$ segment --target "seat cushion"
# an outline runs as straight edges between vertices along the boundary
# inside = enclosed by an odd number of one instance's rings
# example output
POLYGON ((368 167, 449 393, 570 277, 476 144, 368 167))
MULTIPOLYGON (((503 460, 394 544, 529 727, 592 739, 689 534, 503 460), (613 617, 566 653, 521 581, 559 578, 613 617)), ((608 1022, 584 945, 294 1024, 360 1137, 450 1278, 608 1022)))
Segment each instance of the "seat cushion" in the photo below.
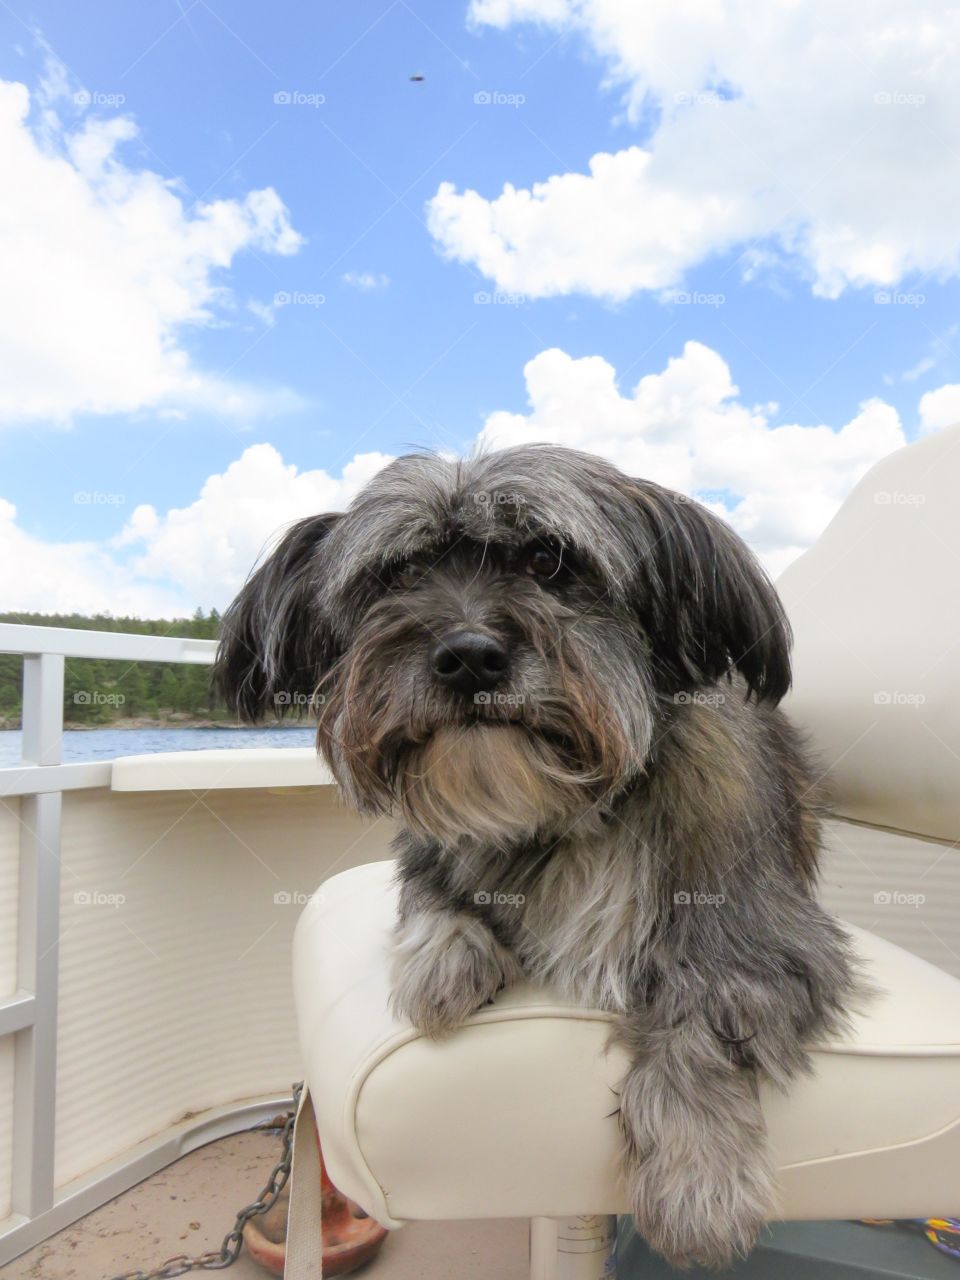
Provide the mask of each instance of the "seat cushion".
MULTIPOLYGON (((610 1043, 610 1016, 571 1004, 547 988, 523 985, 504 992, 446 1040, 435 1043, 394 1018, 388 1008, 388 948, 398 906, 393 862, 360 865, 327 881, 304 910, 294 938, 294 982, 305 1077, 313 1098, 327 1167, 334 1182, 387 1227, 411 1220, 624 1212, 626 1207, 617 1176, 619 1141, 615 1092, 628 1064, 623 1048, 610 1043)), ((762 1102, 779 1171, 781 1218, 907 1217, 954 1213, 960 1203, 960 982, 909 953, 866 932, 850 929, 855 947, 881 993, 856 1021, 849 1038, 816 1046, 813 1073, 785 1094, 763 1085, 762 1102)))
POLYGON ((960 611, 960 597, 954 588, 956 547, 960 541, 960 512, 956 488, 960 426, 946 429, 882 458, 858 483, 816 543, 784 572, 777 584, 794 632, 793 687, 783 704, 793 720, 807 732, 828 775, 834 810, 849 819, 950 842, 960 839, 960 716, 960 671, 955 654, 960 611))

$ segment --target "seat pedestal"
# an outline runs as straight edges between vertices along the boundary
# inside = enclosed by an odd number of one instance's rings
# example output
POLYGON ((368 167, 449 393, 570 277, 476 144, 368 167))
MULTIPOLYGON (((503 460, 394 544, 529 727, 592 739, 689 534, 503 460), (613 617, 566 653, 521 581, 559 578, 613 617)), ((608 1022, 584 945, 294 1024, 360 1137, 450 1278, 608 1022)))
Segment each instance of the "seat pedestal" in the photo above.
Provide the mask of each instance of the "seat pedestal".
POLYGON ((540 1217, 532 1218, 530 1228, 530 1280, 615 1280, 617 1219, 615 1215, 583 1215, 564 1219, 540 1217))

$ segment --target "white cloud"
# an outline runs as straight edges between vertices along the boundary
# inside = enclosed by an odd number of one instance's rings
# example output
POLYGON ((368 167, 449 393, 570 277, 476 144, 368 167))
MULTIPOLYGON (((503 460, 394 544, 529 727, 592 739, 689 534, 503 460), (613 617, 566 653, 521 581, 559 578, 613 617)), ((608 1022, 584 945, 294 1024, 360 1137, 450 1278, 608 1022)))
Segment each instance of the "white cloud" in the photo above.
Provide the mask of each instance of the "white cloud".
POLYGON ((530 411, 526 414, 499 412, 488 417, 479 441, 494 448, 534 441, 550 441, 606 456, 627 472, 703 498, 729 520, 776 574, 815 540, 858 479, 878 459, 906 442, 896 410, 881 400, 866 400, 855 417, 836 432, 827 426, 769 425, 776 406, 746 406, 739 398, 728 365, 717 352, 697 342, 688 342, 680 355, 670 360, 662 372, 645 375, 628 394, 618 388, 615 369, 601 357, 574 358, 559 349, 545 350, 526 365, 525 374, 530 411))
POLYGON ((137 548, 132 570, 141 578, 175 582, 196 602, 207 605, 228 603, 271 538, 296 519, 324 511, 342 509, 367 480, 390 459, 381 453, 357 454, 337 478, 322 470, 301 471, 284 461, 273 445, 259 444, 250 447, 222 473, 209 477, 196 500, 187 507, 160 514, 149 504, 135 509, 116 545, 137 548))
POLYGON ((549 178, 526 191, 506 184, 501 195, 489 201, 470 189, 458 195, 451 183, 442 183, 429 207, 428 227, 450 256, 472 263, 503 290, 538 297, 581 291, 619 300, 640 289, 662 289, 676 282, 686 266, 698 261, 721 243, 732 243, 743 216, 739 204, 704 193, 696 199, 651 180, 652 154, 635 146, 614 155, 599 153, 589 160, 589 174, 570 173, 549 178))
POLYGON ((568 0, 483 0, 480 4, 474 0, 469 11, 469 18, 472 24, 480 25, 485 24, 502 29, 516 22, 525 21, 560 25, 569 19, 571 6, 568 0))
POLYGON ((87 614, 100 612, 147 617, 183 616, 192 612, 194 606, 189 596, 175 588, 167 588, 139 579, 117 559, 108 545, 89 541, 46 541, 31 536, 18 525, 14 505, 0 498, 0 596, 5 610, 50 613, 78 611, 87 614))
POLYGON ((915 381, 936 366, 936 360, 932 357, 928 356, 920 359, 915 365, 904 371, 901 375, 902 380, 909 382, 915 381))
POLYGON ((472 0, 471 21, 501 28, 529 20, 582 34, 608 67, 608 83, 622 89, 628 121, 654 123, 644 144, 592 156, 585 172, 554 174, 524 190, 508 184, 493 198, 443 182, 428 207, 430 228, 448 256, 474 264, 504 289, 539 297, 578 291, 614 299, 678 283, 687 268, 732 247, 788 256, 809 276, 818 295, 836 296, 849 286, 893 284, 915 270, 950 277, 960 270, 960 227, 954 214, 960 195, 960 168, 942 161, 960 149, 960 12, 933 0, 919 0, 907 8, 895 0, 859 6, 827 0, 772 5, 763 0, 652 0, 642 5, 610 0, 472 0))
POLYGON ((926 434, 960 422, 960 384, 946 384, 923 395, 919 403, 920 425, 921 432, 926 434))
POLYGON ((4 186, 0 259, 0 422, 65 421, 77 413, 128 413, 146 408, 195 406, 233 414, 251 415, 297 403, 294 393, 253 387, 197 369, 182 344, 186 327, 209 324, 229 297, 223 281, 236 256, 249 248, 280 255, 294 254, 302 243, 278 194, 271 188, 249 192, 243 199, 221 199, 192 205, 177 184, 122 157, 138 134, 131 118, 88 111, 81 124, 64 126, 51 103, 74 113, 64 77, 47 76, 37 94, 38 113, 31 117, 29 92, 23 84, 0 81, 0 169, 4 186))
POLYGON ((343 282, 365 292, 386 288, 390 282, 389 278, 386 274, 369 272, 346 272, 341 277, 343 282))

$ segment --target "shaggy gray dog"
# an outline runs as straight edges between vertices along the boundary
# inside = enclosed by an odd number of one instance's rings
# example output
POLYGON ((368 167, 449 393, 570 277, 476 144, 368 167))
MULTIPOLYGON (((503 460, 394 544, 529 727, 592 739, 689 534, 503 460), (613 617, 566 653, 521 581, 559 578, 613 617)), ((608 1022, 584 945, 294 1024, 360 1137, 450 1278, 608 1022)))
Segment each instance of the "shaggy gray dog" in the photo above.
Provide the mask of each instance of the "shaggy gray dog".
POLYGON ((845 935, 812 896, 820 839, 817 788, 797 735, 776 705, 789 686, 789 629, 775 591, 745 545, 706 509, 650 482, 631 479, 600 459, 558 447, 533 445, 459 461, 424 455, 403 456, 377 475, 344 513, 296 523, 226 613, 216 676, 229 701, 249 719, 311 703, 319 716, 319 745, 351 803, 363 813, 399 815, 400 909, 393 960, 394 1010, 431 1036, 443 1036, 519 977, 549 982, 566 997, 616 1014, 616 1033, 633 1058, 618 1098, 625 1185, 641 1234, 671 1262, 722 1265, 749 1249, 775 1205, 773 1172, 757 1090, 761 1075, 781 1086, 808 1067, 808 1045, 842 1027, 856 987, 845 935))

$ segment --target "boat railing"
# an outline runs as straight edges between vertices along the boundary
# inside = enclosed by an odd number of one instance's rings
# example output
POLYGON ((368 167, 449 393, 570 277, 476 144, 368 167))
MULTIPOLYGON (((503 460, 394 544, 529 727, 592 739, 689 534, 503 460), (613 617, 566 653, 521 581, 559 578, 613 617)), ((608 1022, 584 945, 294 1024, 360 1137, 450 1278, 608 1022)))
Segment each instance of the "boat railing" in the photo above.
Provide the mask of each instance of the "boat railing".
POLYGON ((55 1161, 62 795, 69 790, 110 785, 110 762, 63 762, 65 665, 72 659, 99 659, 133 663, 154 662, 211 665, 217 648, 216 641, 5 623, 0 624, 0 653, 23 655, 21 761, 0 769, 0 800, 9 811, 11 798, 19 797, 19 876, 17 981, 14 993, 0 1000, 0 1038, 15 1036, 12 1159, 12 1205, 14 1226, 40 1218, 53 1208, 55 1199, 55 1161))

